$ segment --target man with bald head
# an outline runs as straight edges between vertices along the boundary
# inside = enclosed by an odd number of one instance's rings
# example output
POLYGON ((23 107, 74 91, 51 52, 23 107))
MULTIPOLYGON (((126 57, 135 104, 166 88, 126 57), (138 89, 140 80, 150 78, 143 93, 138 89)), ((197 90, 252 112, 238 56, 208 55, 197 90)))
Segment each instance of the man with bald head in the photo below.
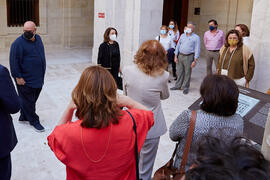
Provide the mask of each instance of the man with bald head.
POLYGON ((181 36, 177 44, 175 51, 175 58, 177 73, 178 77, 174 87, 171 88, 171 90, 178 90, 183 89, 183 94, 187 94, 189 93, 190 81, 191 76, 192 68, 194 68, 200 55, 200 37, 194 33, 195 25, 191 22, 189 22, 185 28, 184 32, 181 36))
POLYGON ((12 76, 15 80, 18 92, 20 98, 21 108, 19 122, 29 124, 38 132, 44 132, 44 127, 40 124, 39 117, 35 112, 36 108, 36 102, 38 98, 44 83, 44 79, 46 67, 46 64, 44 48, 41 38, 36 32, 36 27, 35 23, 31 21, 28 21, 24 23, 23 34, 14 41, 11 46, 10 51, 10 67, 12 76))

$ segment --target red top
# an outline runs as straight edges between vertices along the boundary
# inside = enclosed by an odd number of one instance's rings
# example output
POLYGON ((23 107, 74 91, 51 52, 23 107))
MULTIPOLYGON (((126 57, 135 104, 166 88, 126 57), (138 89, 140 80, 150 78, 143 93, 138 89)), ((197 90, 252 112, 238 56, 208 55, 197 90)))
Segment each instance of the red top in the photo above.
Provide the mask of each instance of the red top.
MULTIPOLYGON (((110 124, 110 126, 102 129, 90 128, 83 128, 80 126, 81 120, 79 120, 62 125, 56 127, 52 133, 48 137, 48 143, 52 150, 60 161, 66 165, 67 176, 67 180, 98 180, 102 179, 119 180, 129 180, 136 179, 136 166, 134 150, 135 146, 135 134, 133 130, 133 122, 127 111, 122 111, 123 115, 119 119, 119 124, 110 124)), ((154 124, 153 114, 151 111, 147 111, 135 109, 129 109, 130 112, 133 116, 136 122, 137 130, 138 152, 141 148, 145 140, 148 131, 154 124)))

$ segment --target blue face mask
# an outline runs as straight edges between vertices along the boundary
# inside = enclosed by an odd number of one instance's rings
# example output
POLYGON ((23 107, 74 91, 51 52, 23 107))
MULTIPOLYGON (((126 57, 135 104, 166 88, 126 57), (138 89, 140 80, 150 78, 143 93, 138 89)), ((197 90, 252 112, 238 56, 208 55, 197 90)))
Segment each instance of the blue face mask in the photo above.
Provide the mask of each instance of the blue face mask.
POLYGON ((169 28, 172 29, 174 28, 174 25, 169 25, 169 28))
POLYGON ((160 34, 164 35, 168 32, 166 30, 160 30, 160 34))
POLYGON ((212 31, 216 28, 214 26, 209 26, 210 31, 212 31))

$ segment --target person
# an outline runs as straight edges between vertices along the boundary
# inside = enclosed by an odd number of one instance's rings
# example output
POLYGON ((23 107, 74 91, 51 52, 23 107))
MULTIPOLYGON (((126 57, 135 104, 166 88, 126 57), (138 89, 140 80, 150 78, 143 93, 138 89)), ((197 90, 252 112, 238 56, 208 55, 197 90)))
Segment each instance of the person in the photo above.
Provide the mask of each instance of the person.
POLYGON ((10 65, 11 73, 16 82, 18 93, 21 100, 21 108, 19 122, 22 123, 29 123, 37 132, 41 132, 45 131, 44 127, 40 123, 39 117, 36 113, 36 104, 44 83, 44 79, 46 67, 46 63, 44 47, 40 36, 35 32, 37 31, 35 23, 31 21, 27 21, 24 25, 24 33, 13 42, 10 49, 10 65))
POLYGON ((171 61, 170 61, 172 64, 173 78, 174 76, 175 80, 177 79, 176 70, 176 64, 174 60, 174 53, 176 46, 176 45, 178 42, 180 37, 180 33, 178 29, 178 26, 176 21, 172 19, 173 20, 170 20, 169 24, 168 28, 169 27, 168 35, 170 36, 173 41, 174 46, 172 47, 174 48, 171 48, 172 53, 168 53, 173 57, 170 57, 171 61))
POLYGON ((179 90, 183 88, 184 89, 183 94, 188 94, 190 85, 191 72, 191 68, 194 68, 196 64, 200 54, 200 37, 194 33, 195 25, 191 22, 189 22, 186 27, 183 34, 181 36, 175 50, 175 59, 174 59, 176 63, 177 73, 178 77, 174 87, 171 88, 171 90, 179 90))
POLYGON ((120 85, 121 81, 118 74, 121 72, 120 67, 120 51, 118 42, 116 41, 117 39, 118 33, 116 29, 112 27, 108 27, 110 28, 107 28, 104 34, 104 39, 103 43, 99 46, 98 55, 98 64, 100 65, 109 71, 112 75, 117 84, 119 89, 121 89, 120 85))
POLYGON ((236 84, 242 86, 249 87, 249 83, 252 79, 254 74, 255 65, 254 58, 252 53, 247 46, 243 45, 242 41, 242 37, 240 35, 238 31, 233 29, 234 30, 231 30, 227 33, 226 38, 225 45, 221 48, 217 71, 219 75, 220 74, 225 75, 235 80, 236 84))
POLYGON ((206 31, 204 34, 204 43, 206 50, 206 57, 207 71, 207 75, 213 74, 212 73, 212 66, 213 60, 216 68, 217 68, 218 60, 219 56, 219 52, 220 48, 224 45, 225 37, 225 35, 223 31, 219 29, 218 28, 218 24, 216 20, 212 19, 208 21, 209 29, 209 31, 206 31))
MULTIPOLYGON (((236 112, 238 105, 238 101, 239 91, 237 86, 233 80, 226 76, 222 75, 209 75, 204 78, 200 88, 200 93, 202 98, 202 102, 200 106, 200 110, 197 111, 197 115, 194 132, 192 140, 190 152, 188 158, 187 167, 191 166, 196 154, 194 151, 194 147, 199 140, 199 136, 200 137, 207 134, 211 131, 223 129, 224 134, 233 135, 243 135, 243 121, 242 117, 238 114, 236 112)), ((176 118, 170 127, 169 131, 169 135, 172 141, 181 141, 178 147, 174 164, 174 167, 179 168, 181 162, 182 156, 186 141, 187 131, 189 126, 191 114, 191 110, 185 110, 176 118)))
POLYGON ((154 123, 153 113, 144 106, 128 97, 123 95, 117 95, 117 86, 111 74, 105 68, 98 66, 92 66, 85 69, 81 76, 79 81, 72 93, 72 99, 58 124, 53 131, 47 138, 48 144, 55 155, 62 163, 66 165, 67 180, 75 179, 94 180, 106 179, 115 180, 125 180, 136 179, 135 146, 135 134, 133 128, 133 121, 130 115, 126 111, 119 109, 126 106, 134 118, 136 122, 138 153, 142 147, 148 131, 154 123), (76 116, 79 120, 72 122, 72 115, 76 109, 76 116))
POLYGON ((161 100, 167 99, 169 96, 168 83, 169 73, 165 70, 167 66, 166 56, 166 52, 160 43, 156 40, 150 40, 144 42, 140 47, 135 56, 134 59, 135 64, 127 66, 123 69, 123 79, 124 93, 133 99, 144 105, 148 108, 153 111, 155 124, 149 131, 143 146, 140 153, 139 167, 140 173, 140 178, 143 180, 147 180, 151 179, 152 172, 155 159, 158 148, 160 137, 161 136, 166 133, 167 129, 165 119, 161 105, 161 100), (136 81, 134 81, 134 77, 136 77, 136 81))
POLYGON ((192 168, 186 172, 184 180, 211 180, 215 179, 230 180, 252 180, 256 179, 265 180, 270 180, 270 162, 266 160, 262 153, 254 147, 250 141, 245 138, 241 137, 235 137, 229 140, 209 135, 202 137, 198 145, 197 152, 196 151, 197 157, 192 168))
MULTIPOLYGON (((171 36, 169 36, 168 31, 168 27, 166 25, 162 25, 160 29, 160 35, 155 38, 157 40, 158 40, 166 51, 168 63, 171 63, 174 59, 174 42, 171 36)), ((174 77, 174 74, 173 75, 174 77)), ((169 81, 170 83, 170 80, 169 81)))
POLYGON ((248 48, 249 46, 249 38, 250 32, 248 27, 244 24, 238 24, 235 26, 235 30, 237 30, 239 32, 243 39, 243 44, 247 46, 248 48))
POLYGON ((0 120, 0 174, 1 180, 10 180, 11 176, 11 156, 10 154, 12 150, 13 150, 17 143, 17 139, 15 131, 12 120, 11 114, 17 113, 20 109, 19 98, 17 94, 7 68, 1 65, 0 66, 0 120))

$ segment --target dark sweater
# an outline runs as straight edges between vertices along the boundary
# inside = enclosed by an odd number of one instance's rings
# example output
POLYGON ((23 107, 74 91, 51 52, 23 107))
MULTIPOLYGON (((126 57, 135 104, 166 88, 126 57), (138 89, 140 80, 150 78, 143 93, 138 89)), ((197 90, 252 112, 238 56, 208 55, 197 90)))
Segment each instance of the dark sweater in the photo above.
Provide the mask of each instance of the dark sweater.
POLYGON ((46 68, 46 64, 44 48, 42 41, 39 35, 35 34, 35 41, 31 41, 26 39, 22 35, 15 40, 12 44, 10 50, 10 67, 13 78, 23 78, 25 81, 27 86, 34 88, 41 88, 44 82, 44 77, 46 68))
POLYGON ((12 120, 11 114, 17 113, 20 109, 19 98, 17 94, 14 86, 8 71, 6 67, 0 65, 0 158, 2 158, 8 155, 14 148, 17 143, 17 139, 15 131, 12 120))
POLYGON ((98 64, 99 64, 103 67, 110 69, 112 69, 112 71, 117 71, 117 74, 120 66, 120 52, 118 43, 115 40, 113 44, 109 44, 108 42, 104 42, 100 45, 98 55, 98 64))

